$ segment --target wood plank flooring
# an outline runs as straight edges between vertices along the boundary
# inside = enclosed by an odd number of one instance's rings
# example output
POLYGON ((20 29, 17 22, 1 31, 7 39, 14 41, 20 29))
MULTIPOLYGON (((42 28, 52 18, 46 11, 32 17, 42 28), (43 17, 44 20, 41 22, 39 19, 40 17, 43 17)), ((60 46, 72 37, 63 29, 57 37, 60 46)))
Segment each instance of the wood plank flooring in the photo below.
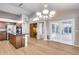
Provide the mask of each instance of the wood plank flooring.
POLYGON ((32 40, 31 38, 28 42, 28 46, 27 47, 23 47, 18 49, 14 48, 9 42, 10 41, 5 41, 7 40, 3 41, 0 41, 0 55, 78 55, 79 53, 79 47, 76 47, 64 44, 52 41, 51 41, 37 40, 32 38, 32 40))

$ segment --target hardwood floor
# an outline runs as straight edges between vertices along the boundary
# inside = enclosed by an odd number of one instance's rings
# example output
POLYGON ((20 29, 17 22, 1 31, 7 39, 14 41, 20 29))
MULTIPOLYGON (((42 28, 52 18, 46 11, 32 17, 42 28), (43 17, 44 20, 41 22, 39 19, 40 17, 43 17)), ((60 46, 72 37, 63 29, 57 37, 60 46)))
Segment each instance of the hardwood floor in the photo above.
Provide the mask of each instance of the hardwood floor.
POLYGON ((34 39, 30 39, 28 43, 28 46, 27 47, 23 47, 18 49, 14 48, 9 42, 10 41, 0 41, 0 55, 78 55, 79 53, 79 47, 75 47, 73 46, 67 45, 60 43, 55 42, 51 41, 53 42, 49 41, 39 40, 34 39))

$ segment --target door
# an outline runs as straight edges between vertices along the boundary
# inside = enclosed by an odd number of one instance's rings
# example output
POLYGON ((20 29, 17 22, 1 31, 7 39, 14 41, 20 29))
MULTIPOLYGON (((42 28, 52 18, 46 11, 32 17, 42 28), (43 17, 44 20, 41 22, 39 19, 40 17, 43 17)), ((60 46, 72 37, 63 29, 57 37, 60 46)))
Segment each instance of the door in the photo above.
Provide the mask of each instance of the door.
POLYGON ((30 37, 32 38, 36 38, 37 36, 37 23, 33 23, 31 24, 30 25, 30 37))
POLYGON ((61 29, 62 27, 62 32, 61 33, 62 37, 62 41, 65 43, 72 44, 73 40, 72 35, 73 34, 72 31, 72 21, 63 21, 62 24, 61 29))
POLYGON ((52 22, 52 28, 51 26, 52 30, 52 39, 55 40, 53 39, 58 40, 60 39, 60 27, 58 22, 54 22, 53 24, 52 22))

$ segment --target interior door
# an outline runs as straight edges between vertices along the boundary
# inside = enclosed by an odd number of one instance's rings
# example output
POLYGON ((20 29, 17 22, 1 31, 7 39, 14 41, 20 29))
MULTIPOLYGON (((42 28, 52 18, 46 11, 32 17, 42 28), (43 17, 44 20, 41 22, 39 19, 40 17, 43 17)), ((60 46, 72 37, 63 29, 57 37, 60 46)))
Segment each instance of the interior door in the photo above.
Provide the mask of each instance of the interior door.
POLYGON ((35 38, 37 38, 37 23, 34 23, 30 24, 30 37, 35 38))
POLYGON ((62 38, 63 42, 70 44, 72 43, 72 38, 73 40, 72 35, 72 21, 65 21, 63 22, 62 23, 62 31, 61 35, 62 33, 62 38))

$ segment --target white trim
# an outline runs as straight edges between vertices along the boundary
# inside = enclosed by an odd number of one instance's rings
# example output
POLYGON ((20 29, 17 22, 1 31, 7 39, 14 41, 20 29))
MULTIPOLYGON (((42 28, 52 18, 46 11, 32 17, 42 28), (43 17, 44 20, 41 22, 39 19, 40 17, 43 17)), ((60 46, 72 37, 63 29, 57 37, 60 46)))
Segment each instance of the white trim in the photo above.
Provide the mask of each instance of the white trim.
POLYGON ((53 39, 51 39, 47 41, 52 41, 65 44, 70 45, 76 46, 73 44, 71 44, 67 42, 55 39, 52 40, 53 39))

